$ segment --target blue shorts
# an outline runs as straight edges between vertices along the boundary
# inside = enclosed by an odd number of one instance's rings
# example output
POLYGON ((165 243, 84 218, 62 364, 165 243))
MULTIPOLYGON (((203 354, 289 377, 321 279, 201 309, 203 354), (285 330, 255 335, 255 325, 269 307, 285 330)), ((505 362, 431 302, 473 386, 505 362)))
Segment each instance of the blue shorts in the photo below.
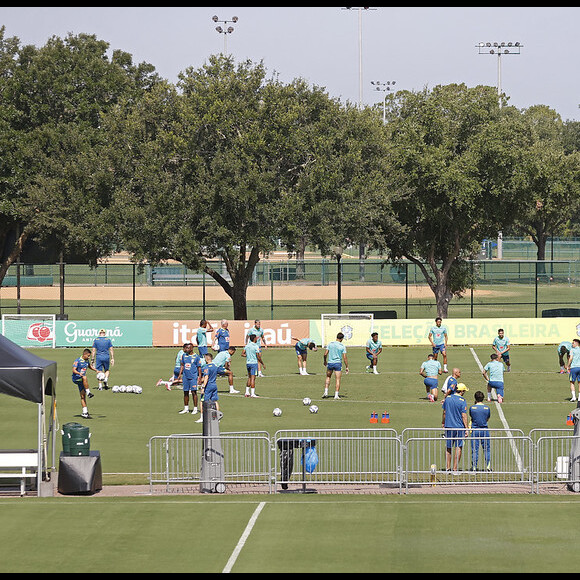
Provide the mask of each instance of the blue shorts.
POLYGON ((373 354, 367 352, 366 354, 367 360, 368 358, 371 362, 373 360, 374 356, 377 356, 378 358, 378 354, 373 355, 373 354))
POLYGON ((509 356, 509 352, 505 352, 507 353, 502 353, 501 356, 502 360, 506 363, 509 363, 510 358, 509 356))
POLYGON ((465 433, 465 429, 464 428, 460 429, 446 429, 446 444, 448 450, 454 446, 461 448, 463 445, 465 433))
POLYGON ((198 349, 200 356, 204 356, 208 353, 207 346, 198 346, 198 349))
POLYGON ((109 370, 110 362, 110 358, 108 357, 102 357, 97 356, 95 362, 95 367, 98 371, 102 371, 104 372, 109 370))
POLYGON ((499 395, 503 397, 504 393, 504 383, 499 381, 492 381, 488 382, 488 387, 493 388, 497 389, 496 390, 497 395, 499 395))
POLYGON ((78 388, 79 392, 81 392, 84 390, 84 386, 82 378, 81 379, 77 381, 73 381, 73 385, 74 383, 78 388))
POLYGON ((204 392, 204 401, 207 402, 212 402, 218 401, 218 393, 217 388, 212 387, 210 388, 206 388, 204 392))
POLYGON ((217 374, 220 376, 225 376, 227 372, 227 371, 224 366, 220 366, 219 368, 218 366, 217 374))
POLYGON ((332 371, 341 371, 342 369, 342 364, 340 363, 328 363, 327 366, 327 370, 332 371))
POLYGON ((438 388, 438 381, 436 378, 428 377, 423 380, 425 386, 431 390, 434 389, 438 388))
POLYGON ((188 377, 184 375, 182 376, 183 386, 183 390, 184 392, 193 391, 197 391, 197 377, 193 378, 188 377))
POLYGON ((303 349, 298 346, 296 343, 295 348, 296 355, 299 355, 305 357, 307 354, 307 349, 303 349))
POLYGON ((570 369, 570 373, 569 378, 570 382, 580 381, 580 367, 573 367, 570 369))
POLYGON ((258 373, 258 363, 249 363, 251 364, 246 364, 247 371, 249 376, 257 375, 258 373))
POLYGON ((176 380, 179 376, 179 375, 181 368, 180 366, 176 366, 174 369, 173 374, 173 379, 176 380))
POLYGON ((432 347, 432 351, 434 355, 438 354, 439 352, 443 353, 447 350, 446 349, 444 342, 443 344, 439 344, 432 347))

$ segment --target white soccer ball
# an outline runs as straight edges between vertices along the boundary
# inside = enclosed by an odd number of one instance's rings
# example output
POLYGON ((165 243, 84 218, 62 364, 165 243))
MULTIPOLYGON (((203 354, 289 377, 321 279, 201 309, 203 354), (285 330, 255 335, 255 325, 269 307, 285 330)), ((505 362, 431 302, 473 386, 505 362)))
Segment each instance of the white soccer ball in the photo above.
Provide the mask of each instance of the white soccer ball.
POLYGON ((134 393, 138 394, 142 394, 143 389, 142 388, 141 386, 135 385, 134 384, 133 391, 134 393))
POLYGON ((129 393, 133 393, 134 387, 133 385, 128 385, 126 386, 126 390, 125 392, 129 393))
POLYGON ((318 414, 318 406, 316 405, 311 405, 309 408, 310 413, 316 414, 317 412, 318 414))
POLYGON ((96 377, 98 381, 102 381, 105 380, 106 376, 107 375, 103 372, 97 372, 96 377))
POLYGON ((126 385, 120 385, 119 388, 119 392, 124 393, 126 392, 126 387, 127 389, 126 385))
POLYGON ((273 410, 273 415, 276 417, 278 417, 282 415, 282 410, 278 407, 273 410))
POLYGON ((118 385, 114 385, 112 388, 113 393, 118 393, 119 391, 119 387, 118 385))
POLYGON ((311 399, 309 397, 305 397, 302 401, 304 406, 308 406, 311 405, 311 399))

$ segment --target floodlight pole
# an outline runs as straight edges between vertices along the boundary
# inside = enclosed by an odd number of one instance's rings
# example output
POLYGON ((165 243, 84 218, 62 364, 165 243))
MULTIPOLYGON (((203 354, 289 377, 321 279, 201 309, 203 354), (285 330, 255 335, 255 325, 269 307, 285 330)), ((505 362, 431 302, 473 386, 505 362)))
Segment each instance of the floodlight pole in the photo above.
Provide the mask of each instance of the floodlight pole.
POLYGON ((396 81, 388 81, 384 82, 378 81, 371 81, 371 83, 375 88, 376 91, 381 91, 385 93, 383 99, 383 123, 386 124, 386 100, 387 94, 396 83, 396 81))
POLYGON ((213 15, 212 20, 216 23, 220 23, 224 24, 224 28, 217 26, 216 29, 217 32, 224 35, 224 56, 228 55, 227 54, 227 35, 233 33, 234 29, 235 30, 233 26, 225 27, 228 23, 237 23, 238 19, 238 16, 233 16, 231 20, 219 20, 218 15, 213 15))
POLYGON ((358 106, 359 110, 362 109, 363 93, 363 84, 362 61, 362 10, 376 10, 376 8, 364 7, 346 7, 342 10, 358 10, 358 34, 359 56, 359 99, 358 106))
POLYGON ((487 42, 481 42, 476 45, 479 54, 497 54, 498 60, 498 77, 497 86, 499 105, 501 108, 501 96, 502 92, 501 85, 501 55, 516 55, 520 54, 520 49, 524 46, 519 42, 493 42, 495 43, 487 42))
MULTIPOLYGON (((497 90, 499 107, 501 108, 502 104, 501 97, 502 92, 501 83, 501 55, 519 55, 520 51, 523 46, 520 42, 493 42, 481 42, 476 45, 479 54, 497 54, 498 58, 498 73, 497 90)), ((497 258, 501 260, 503 257, 503 236, 501 230, 498 234, 497 246, 498 250, 497 258)))

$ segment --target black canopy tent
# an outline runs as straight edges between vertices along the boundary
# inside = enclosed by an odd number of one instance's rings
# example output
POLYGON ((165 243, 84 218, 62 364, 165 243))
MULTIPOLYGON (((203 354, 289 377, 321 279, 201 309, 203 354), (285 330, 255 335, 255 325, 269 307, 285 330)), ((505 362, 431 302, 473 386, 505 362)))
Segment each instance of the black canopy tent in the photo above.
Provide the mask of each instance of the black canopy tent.
POLYGON ((56 454, 56 400, 55 389, 57 377, 57 363, 37 356, 29 352, 0 334, 0 393, 30 401, 38 405, 38 452, 37 489, 41 495, 43 476, 46 481, 50 481, 50 473, 55 470, 56 454), (46 411, 46 403, 47 397, 51 397, 50 414, 47 428, 46 411), (51 464, 48 468, 49 444, 51 448, 51 464))

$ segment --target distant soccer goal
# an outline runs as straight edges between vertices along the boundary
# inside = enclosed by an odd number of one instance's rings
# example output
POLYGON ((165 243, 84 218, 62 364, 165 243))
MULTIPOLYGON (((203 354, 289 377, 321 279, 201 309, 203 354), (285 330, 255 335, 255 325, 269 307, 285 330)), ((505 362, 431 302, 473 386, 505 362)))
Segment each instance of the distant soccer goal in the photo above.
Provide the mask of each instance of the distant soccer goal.
POLYGON ((374 317, 372 313, 365 313, 355 314, 352 313, 348 314, 321 314, 321 338, 322 346, 325 347, 330 342, 336 339, 337 333, 342 332, 344 336, 343 343, 347 346, 365 346, 373 331, 374 317))
POLYGON ((2 334, 7 338, 18 345, 25 348, 55 348, 55 326, 56 315, 52 314, 2 314, 2 334))

